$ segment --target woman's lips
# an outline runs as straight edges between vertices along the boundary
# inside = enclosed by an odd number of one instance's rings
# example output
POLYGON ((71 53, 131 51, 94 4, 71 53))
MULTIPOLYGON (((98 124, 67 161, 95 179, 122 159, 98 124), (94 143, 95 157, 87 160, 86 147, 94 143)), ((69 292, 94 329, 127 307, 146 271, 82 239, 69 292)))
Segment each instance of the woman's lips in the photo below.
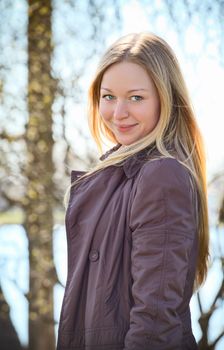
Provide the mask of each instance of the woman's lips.
POLYGON ((133 127, 137 125, 138 124, 135 124, 131 125, 116 125, 116 127, 119 131, 123 132, 128 131, 133 128, 133 127))

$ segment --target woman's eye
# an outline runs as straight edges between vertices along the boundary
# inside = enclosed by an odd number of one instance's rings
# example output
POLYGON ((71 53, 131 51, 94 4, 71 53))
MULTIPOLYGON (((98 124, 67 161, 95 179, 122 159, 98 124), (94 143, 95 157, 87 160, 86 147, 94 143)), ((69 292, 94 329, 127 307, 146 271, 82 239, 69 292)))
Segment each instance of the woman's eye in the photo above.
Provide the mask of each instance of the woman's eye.
POLYGON ((113 99, 113 96, 111 95, 104 95, 101 97, 109 101, 113 99))
POLYGON ((142 100, 142 96, 136 95, 132 96, 131 95, 131 99, 134 101, 138 101, 142 100))

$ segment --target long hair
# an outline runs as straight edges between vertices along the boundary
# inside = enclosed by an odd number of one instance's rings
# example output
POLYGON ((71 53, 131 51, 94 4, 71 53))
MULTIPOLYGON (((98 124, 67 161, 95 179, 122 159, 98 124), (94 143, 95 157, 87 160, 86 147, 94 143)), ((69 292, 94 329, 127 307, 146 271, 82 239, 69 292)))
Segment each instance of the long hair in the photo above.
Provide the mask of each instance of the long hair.
MULTIPOLYGON (((72 185, 86 177, 91 175, 107 167, 113 165, 119 166, 127 158, 137 153, 150 145, 154 145, 161 155, 161 157, 168 157, 175 158, 189 170, 192 176, 192 187, 198 198, 198 218, 199 250, 195 281, 195 288, 199 287, 205 279, 207 274, 209 254, 208 248, 209 242, 209 229, 208 214, 206 168, 206 162, 205 151, 203 141, 194 113, 190 100, 185 82, 176 57, 173 51, 167 43, 161 38, 153 34, 147 32, 133 33, 122 37, 109 47, 99 63, 95 76, 92 81, 89 91, 88 113, 90 130, 101 153, 103 141, 105 137, 114 143, 118 143, 112 131, 105 124, 99 113, 100 88, 102 79, 105 72, 111 65, 121 62, 130 62, 135 63, 144 68, 154 82, 160 99, 160 115, 158 123, 150 133, 136 142, 123 148, 122 147, 94 167, 76 181, 72 185), (175 153, 170 152, 171 144, 175 153)), ((69 191, 66 192, 68 197, 69 191)))

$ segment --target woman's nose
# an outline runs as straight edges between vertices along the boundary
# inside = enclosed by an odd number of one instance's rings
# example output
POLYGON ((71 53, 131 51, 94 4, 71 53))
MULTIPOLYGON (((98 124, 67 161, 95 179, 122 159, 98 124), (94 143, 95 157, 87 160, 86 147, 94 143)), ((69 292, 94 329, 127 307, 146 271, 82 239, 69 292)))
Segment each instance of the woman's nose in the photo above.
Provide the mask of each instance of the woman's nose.
POLYGON ((127 105, 125 101, 117 101, 114 108, 114 114, 113 112, 114 119, 122 119, 127 117, 128 116, 128 112, 127 105))

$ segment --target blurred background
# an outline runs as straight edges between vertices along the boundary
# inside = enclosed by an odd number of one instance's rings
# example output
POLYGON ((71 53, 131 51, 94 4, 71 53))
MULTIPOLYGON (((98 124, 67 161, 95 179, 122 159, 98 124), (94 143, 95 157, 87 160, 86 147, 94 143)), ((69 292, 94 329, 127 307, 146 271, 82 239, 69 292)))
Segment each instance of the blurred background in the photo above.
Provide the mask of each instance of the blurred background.
MULTIPOLYGON (((224 350, 224 135, 224 114, 223 110, 224 90, 224 1, 220 0, 112 0, 0 0, 0 211, 0 346, 2 350, 28 349, 33 350, 55 350, 59 317, 67 272, 66 239, 64 223, 63 195, 70 182, 70 169, 85 170, 97 162, 100 155, 90 135, 87 122, 87 90, 99 59, 107 47, 120 36, 132 32, 149 31, 161 36, 169 43, 176 53, 189 89, 199 125, 204 137, 207 155, 208 191, 209 200, 211 265, 206 283, 192 299, 191 304, 193 332, 201 350, 224 350)), ((113 145, 105 144, 105 151, 113 145)))

